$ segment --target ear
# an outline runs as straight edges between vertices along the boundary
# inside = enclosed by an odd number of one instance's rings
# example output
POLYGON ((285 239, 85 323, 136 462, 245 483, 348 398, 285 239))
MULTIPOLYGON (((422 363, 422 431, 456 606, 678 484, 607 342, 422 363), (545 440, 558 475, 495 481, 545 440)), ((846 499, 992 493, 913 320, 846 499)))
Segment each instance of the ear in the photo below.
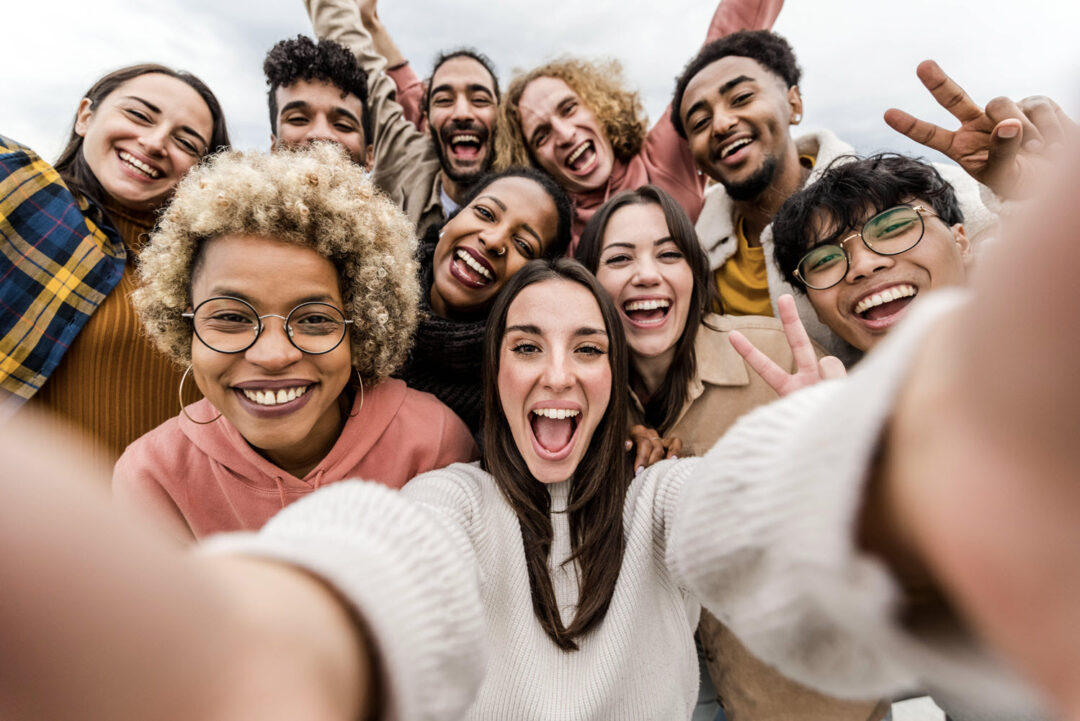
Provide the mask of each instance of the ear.
POLYGON ((787 91, 787 99, 789 107, 790 119, 789 123, 794 125, 801 122, 803 111, 803 104, 800 91, 798 86, 791 86, 787 91))
POLYGON ((971 265, 974 259, 974 255, 970 240, 967 236, 964 227, 962 223, 958 223, 950 227, 959 253, 966 270, 970 271, 971 265))
POLYGON ((270 135, 271 145, 271 151, 277 150, 279 146, 279 142, 275 133, 272 132, 270 135))
POLYGON ((373 170, 374 162, 374 152, 372 143, 366 146, 365 161, 365 167, 369 170, 373 170))
POLYGON ((85 137, 88 127, 90 119, 93 113, 92 106, 92 100, 84 97, 80 102, 77 110, 74 128, 75 133, 81 137, 85 137))

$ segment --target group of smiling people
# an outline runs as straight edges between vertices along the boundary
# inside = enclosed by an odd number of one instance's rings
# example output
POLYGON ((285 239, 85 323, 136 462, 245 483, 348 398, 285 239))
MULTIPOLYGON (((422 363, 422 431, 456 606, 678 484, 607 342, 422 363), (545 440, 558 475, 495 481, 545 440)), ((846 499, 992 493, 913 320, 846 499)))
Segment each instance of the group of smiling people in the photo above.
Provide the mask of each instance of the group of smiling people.
MULTIPOLYGON (((371 0, 306 0, 317 37, 282 40, 266 56, 273 152, 233 151, 216 97, 198 78, 157 65, 132 65, 101 78, 79 103, 68 146, 53 165, 0 136, 0 411, 6 419, 0 569, 16 582, 0 624, 1 688, 16 718, 88 718, 713 719, 880 719, 902 694, 935 692, 954 714, 1079 714, 1075 605, 1018 609, 1015 599, 1058 577, 1064 600, 1080 596, 1075 550, 1075 443, 1057 433, 1079 389, 1060 356, 1080 338, 1023 317, 988 280, 1013 272, 1011 295, 1045 289, 1047 273, 1030 266, 1037 249, 1076 256, 1062 230, 986 243, 1041 195, 1076 196, 1075 182, 1044 183, 1076 126, 1050 99, 976 103, 931 61, 918 68, 924 84, 961 124, 952 132, 891 109, 887 123, 961 164, 941 167, 893 153, 861 158, 827 130, 794 137, 803 112, 794 52, 771 28, 779 0, 723 0, 700 48, 677 79, 671 106, 649 130, 637 94, 623 87, 617 66, 565 57, 516 76, 503 94, 489 59, 472 49, 445 52, 422 83, 395 47, 371 0), (1008 327, 1032 349, 1058 344, 1036 389, 1013 394, 994 380, 1021 361, 1000 339, 1008 327), (113 462, 111 507, 86 491, 88 470, 44 450, 60 441, 113 462), (1027 543, 1019 551, 995 534, 1004 508, 1027 543), (47 495, 53 545, 34 526, 47 495), (984 243, 975 290, 930 292, 964 285, 984 243), (1024 418, 1024 428, 1000 438, 1002 418, 1024 418)), ((1064 309, 1075 283, 1050 286, 1064 309)))

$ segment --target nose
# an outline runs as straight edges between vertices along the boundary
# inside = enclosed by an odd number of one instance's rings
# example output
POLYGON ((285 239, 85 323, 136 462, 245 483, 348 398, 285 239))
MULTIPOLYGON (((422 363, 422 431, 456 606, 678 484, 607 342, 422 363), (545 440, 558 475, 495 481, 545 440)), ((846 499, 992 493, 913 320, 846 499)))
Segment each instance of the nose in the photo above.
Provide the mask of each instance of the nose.
POLYGON ((844 246, 848 254, 849 266, 845 279, 849 282, 855 282, 871 276, 875 273, 890 267, 894 264, 893 256, 880 255, 867 247, 859 236, 853 236, 846 240, 844 246))
POLYGON ((634 286, 639 287, 648 287, 657 285, 661 282, 661 278, 658 267, 653 258, 648 257, 638 259, 635 263, 633 275, 631 279, 634 286))
POLYGON ((723 107, 713 107, 712 130, 714 135, 720 137, 727 135, 732 131, 737 121, 737 119, 734 114, 729 112, 723 107))
POLYGON ((487 254, 494 257, 500 257, 506 254, 510 242, 510 239, 506 233, 500 229, 488 229, 479 233, 478 238, 482 247, 487 254))
POLYGON ((471 119, 475 117, 472 105, 466 95, 462 94, 456 97, 453 105, 451 119, 458 120, 471 119))
POLYGON ((575 134, 575 130, 573 124, 562 118, 554 118, 551 122, 552 132, 552 136, 559 145, 564 145, 572 141, 575 134))
POLYGON ((284 324, 284 320, 276 316, 265 316, 262 321, 263 327, 255 343, 245 351, 245 359, 254 364, 271 371, 281 370, 298 361, 303 357, 303 352, 293 345, 287 335, 284 324))
POLYGON ((139 138, 139 143, 146 153, 150 155, 163 155, 167 136, 168 136, 168 129, 160 125, 148 129, 139 138))
POLYGON ((546 355, 541 382, 544 388, 556 393, 568 390, 573 382, 573 374, 570 365, 568 348, 556 348, 546 355))
POLYGON ((326 117, 321 114, 313 119, 308 127, 305 135, 305 139, 310 142, 319 140, 324 141, 338 142, 338 139, 326 117))

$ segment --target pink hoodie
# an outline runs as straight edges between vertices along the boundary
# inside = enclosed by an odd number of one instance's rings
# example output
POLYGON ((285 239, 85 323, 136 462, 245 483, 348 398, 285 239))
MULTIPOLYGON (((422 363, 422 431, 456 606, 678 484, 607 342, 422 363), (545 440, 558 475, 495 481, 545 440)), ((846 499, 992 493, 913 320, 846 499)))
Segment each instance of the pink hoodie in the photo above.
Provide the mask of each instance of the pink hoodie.
MULTIPOLYGON (((258 529, 281 508, 326 484, 358 477, 398 489, 415 476, 426 471, 479 458, 478 450, 464 422, 432 395, 408 388, 402 380, 388 379, 365 391, 364 405, 356 416, 349 418, 332 450, 304 479, 296 478, 257 453, 224 417, 206 425, 199 425, 180 414, 130 444, 115 466, 112 486, 115 498, 174 528, 178 535, 199 538, 218 532, 258 529)), ((196 418, 211 418, 217 412, 203 399, 188 410, 196 418)))

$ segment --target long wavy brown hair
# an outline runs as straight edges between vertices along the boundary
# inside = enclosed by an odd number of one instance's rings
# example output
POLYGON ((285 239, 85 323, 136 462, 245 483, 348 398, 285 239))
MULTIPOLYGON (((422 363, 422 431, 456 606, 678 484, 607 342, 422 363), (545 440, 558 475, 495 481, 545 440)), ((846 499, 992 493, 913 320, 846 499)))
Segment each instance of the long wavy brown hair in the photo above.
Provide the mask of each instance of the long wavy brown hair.
POLYGON ((553 77, 561 80, 577 93, 597 118, 618 159, 626 162, 640 151, 647 131, 647 119, 639 93, 625 88, 621 64, 614 60, 591 62, 575 58, 563 57, 512 78, 499 111, 499 131, 496 137, 496 169, 518 165, 536 165, 522 131, 520 114, 518 106, 525 87, 532 81, 541 77, 553 77))
POLYGON ((492 475, 519 520, 535 616, 549 637, 563 650, 578 650, 576 639, 601 622, 608 610, 620 571, 625 546, 623 515, 625 497, 631 478, 631 461, 624 447, 628 408, 627 381, 627 351, 622 327, 613 303, 591 273, 575 260, 533 260, 516 273, 500 294, 490 314, 486 332, 483 363, 485 403, 483 468, 492 475), (498 385, 500 355, 508 311, 515 298, 527 286, 549 280, 568 280, 586 287, 598 303, 609 338, 608 358, 613 386, 609 404, 572 479, 568 507, 572 554, 566 563, 577 562, 580 573, 579 597, 576 615, 568 627, 562 623, 547 562, 553 538, 550 496, 546 487, 532 476, 513 438, 501 404, 498 385))
POLYGON ((598 269, 606 229, 613 215, 620 209, 630 205, 656 205, 662 210, 670 236, 690 267, 693 278, 693 285, 684 329, 676 343, 674 357, 662 383, 644 405, 646 423, 663 434, 673 426, 686 400, 690 381, 696 373, 695 340, 715 295, 714 285, 710 282, 709 262, 696 234, 693 224, 682 207, 667 193, 656 185, 647 185, 635 190, 623 191, 610 199, 591 217, 583 232, 574 256, 595 275, 598 269))

